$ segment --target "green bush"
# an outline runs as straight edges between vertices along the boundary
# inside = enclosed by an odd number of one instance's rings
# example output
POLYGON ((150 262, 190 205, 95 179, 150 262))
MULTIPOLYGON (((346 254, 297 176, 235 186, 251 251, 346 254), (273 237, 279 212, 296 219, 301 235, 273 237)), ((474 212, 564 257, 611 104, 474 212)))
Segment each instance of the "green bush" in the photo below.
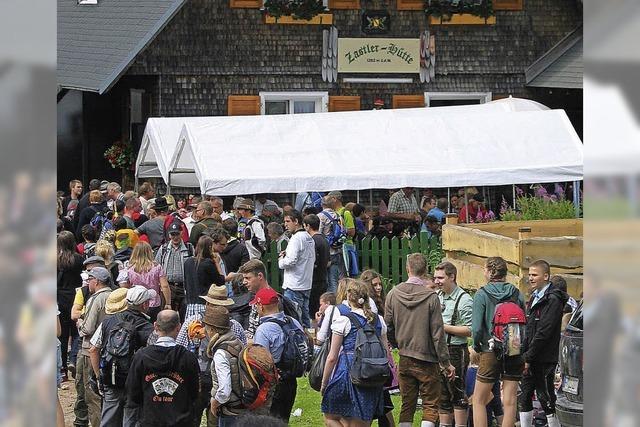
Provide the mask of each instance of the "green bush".
POLYGON ((566 219, 575 218, 575 211, 573 203, 567 200, 554 201, 554 200, 528 196, 523 196, 516 199, 517 211, 510 207, 501 212, 501 221, 531 220, 566 219))

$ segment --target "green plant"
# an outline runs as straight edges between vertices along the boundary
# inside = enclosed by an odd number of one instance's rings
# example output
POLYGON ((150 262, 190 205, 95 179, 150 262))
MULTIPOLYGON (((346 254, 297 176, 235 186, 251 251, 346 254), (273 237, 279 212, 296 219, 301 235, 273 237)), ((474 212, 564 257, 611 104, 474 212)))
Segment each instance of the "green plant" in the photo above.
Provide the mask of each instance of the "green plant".
POLYGON ((120 168, 125 169, 131 167, 135 160, 135 156, 132 145, 129 141, 117 141, 104 152, 104 158, 108 161, 112 168, 120 168))
POLYGON ((321 13, 323 13, 325 10, 322 0, 267 0, 264 5, 266 12, 271 16, 278 18, 290 15, 296 19, 309 20, 321 13))
POLYGON ((501 211, 501 220, 506 221, 525 220, 567 219, 575 217, 575 209, 573 203, 567 200, 560 200, 556 201, 548 198, 544 198, 529 196, 524 196, 517 197, 516 202, 517 211, 510 207, 501 211))
POLYGON ((437 239, 435 244, 431 248, 428 254, 427 258, 427 262, 429 270, 432 274, 437 265, 441 263, 444 256, 444 252, 442 249, 442 244, 441 239, 437 239))
POLYGON ((425 0, 425 13, 429 16, 441 18, 442 21, 450 21, 453 14, 469 14, 487 19, 489 17, 494 15, 493 4, 492 0, 482 0, 478 1, 462 0, 425 0))

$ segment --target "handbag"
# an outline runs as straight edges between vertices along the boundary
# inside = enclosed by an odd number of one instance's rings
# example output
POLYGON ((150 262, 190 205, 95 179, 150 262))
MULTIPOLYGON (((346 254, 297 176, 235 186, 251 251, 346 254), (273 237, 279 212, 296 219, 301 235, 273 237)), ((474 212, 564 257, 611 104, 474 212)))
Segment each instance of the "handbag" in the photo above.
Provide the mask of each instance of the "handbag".
POLYGON ((323 376, 325 364, 331 347, 331 340, 332 336, 331 331, 331 324, 334 312, 338 308, 334 306, 329 319, 329 333, 316 355, 314 356, 308 376, 309 383, 311 388, 317 391, 321 390, 323 376))

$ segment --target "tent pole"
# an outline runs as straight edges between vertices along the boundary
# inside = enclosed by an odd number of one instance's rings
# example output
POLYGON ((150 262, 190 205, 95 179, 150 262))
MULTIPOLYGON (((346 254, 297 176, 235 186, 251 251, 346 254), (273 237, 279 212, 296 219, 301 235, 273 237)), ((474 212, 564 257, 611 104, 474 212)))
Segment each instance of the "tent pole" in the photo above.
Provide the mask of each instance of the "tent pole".
POLYGON ((373 210, 373 191, 371 188, 369 191, 370 210, 373 210))
POLYGON ((580 214, 580 191, 579 185, 580 187, 580 181, 574 181, 573 186, 573 200, 576 218, 579 218, 580 214))
POLYGON ((465 185, 464 189, 465 203, 466 210, 465 208, 466 216, 466 223, 469 223, 469 212, 468 195, 467 188, 465 185))
POLYGON ((450 199, 451 201, 450 187, 447 187, 447 203, 448 209, 447 213, 451 213, 451 206, 450 199))
POLYGON ((137 174, 135 174, 134 179, 134 191, 137 192, 138 190, 139 179, 137 174))
POLYGON ((166 194, 169 195, 171 194, 171 177, 172 173, 170 170, 169 172, 167 185, 167 189, 166 194))
POLYGON ((630 206, 629 214, 633 217, 636 217, 638 213, 637 187, 637 178, 633 174, 627 175, 627 199, 629 200, 630 206))
POLYGON ((514 211, 516 208, 516 188, 515 184, 512 184, 512 188, 513 206, 514 211))
POLYGON ((360 204, 360 190, 357 190, 356 199, 356 203, 359 204, 360 204))

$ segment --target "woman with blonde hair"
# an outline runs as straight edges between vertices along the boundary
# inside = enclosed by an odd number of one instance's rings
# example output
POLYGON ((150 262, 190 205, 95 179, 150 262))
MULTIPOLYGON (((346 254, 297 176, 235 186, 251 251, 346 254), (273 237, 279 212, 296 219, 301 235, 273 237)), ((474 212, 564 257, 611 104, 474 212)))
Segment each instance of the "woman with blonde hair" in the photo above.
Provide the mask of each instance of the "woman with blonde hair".
POLYGON ((168 282, 164 271, 161 265, 155 262, 151 247, 147 242, 139 241, 135 246, 132 252, 127 269, 130 286, 141 285, 149 289, 154 289, 157 295, 150 301, 148 314, 154 322, 159 312, 163 309, 171 309, 171 294, 168 282))
POLYGON ((115 252, 113 244, 107 240, 101 239, 96 243, 95 248, 95 255, 99 256, 103 258, 105 262, 105 267, 111 274, 113 278, 113 283, 117 283, 117 279, 119 274, 120 269, 122 264, 114 259, 115 255, 115 252))
POLYGON ((368 323, 374 327, 377 335, 384 348, 388 349, 386 335, 387 329, 383 319, 372 311, 369 305, 369 294, 368 287, 364 282, 357 280, 350 280, 347 284, 346 293, 349 312, 344 315, 334 316, 331 325, 332 338, 330 351, 325 364, 321 390, 323 396, 321 408, 325 418, 325 426, 350 426, 357 427, 370 425, 372 420, 384 412, 383 386, 365 388, 354 385, 351 380, 349 372, 354 360, 355 341, 358 329, 368 323))

